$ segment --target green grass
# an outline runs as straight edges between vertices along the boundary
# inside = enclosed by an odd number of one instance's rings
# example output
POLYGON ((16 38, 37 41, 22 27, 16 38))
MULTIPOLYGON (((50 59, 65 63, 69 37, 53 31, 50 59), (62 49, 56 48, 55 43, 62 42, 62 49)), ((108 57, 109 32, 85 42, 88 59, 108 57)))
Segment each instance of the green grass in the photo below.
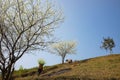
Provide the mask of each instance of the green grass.
POLYGON ((45 66, 44 69, 43 73, 39 76, 37 76, 37 67, 35 68, 30 69, 26 69, 21 73, 23 74, 19 75, 19 71, 16 71, 14 72, 15 80, 120 80, 120 54, 116 54, 112 55, 104 56, 88 59, 79 61, 69 64, 68 63, 55 65, 53 66, 45 66), (67 69, 71 69, 67 71, 62 71, 67 69))

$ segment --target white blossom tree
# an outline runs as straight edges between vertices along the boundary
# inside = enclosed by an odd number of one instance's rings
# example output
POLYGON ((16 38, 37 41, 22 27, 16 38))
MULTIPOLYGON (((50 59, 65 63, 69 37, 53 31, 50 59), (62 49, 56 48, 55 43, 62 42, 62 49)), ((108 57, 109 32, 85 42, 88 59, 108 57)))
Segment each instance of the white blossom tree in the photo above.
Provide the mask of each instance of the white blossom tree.
POLYGON ((63 21, 63 18, 62 11, 54 6, 52 3, 47 0, 0 0, 0 70, 2 74, 2 80, 12 80, 12 75, 14 70, 14 66, 17 60, 18 60, 27 52, 38 49, 40 50, 45 48, 48 44, 54 42, 52 38, 53 34, 54 31, 58 24, 63 21))
POLYGON ((62 60, 62 65, 64 62, 64 60, 67 54, 75 54, 76 52, 76 48, 75 50, 76 46, 76 42, 74 41, 60 41, 62 42, 55 43, 50 46, 50 50, 49 51, 54 54, 58 54, 56 55, 61 56, 62 60))

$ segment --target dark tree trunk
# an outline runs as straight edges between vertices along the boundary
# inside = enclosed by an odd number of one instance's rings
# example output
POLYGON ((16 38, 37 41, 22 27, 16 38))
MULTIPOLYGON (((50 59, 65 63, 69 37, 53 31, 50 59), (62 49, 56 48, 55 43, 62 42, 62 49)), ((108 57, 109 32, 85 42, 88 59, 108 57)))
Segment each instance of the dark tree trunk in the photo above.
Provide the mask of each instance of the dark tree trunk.
POLYGON ((64 61, 65 57, 62 57, 62 64, 64 64, 64 61))
POLYGON ((2 71, 2 80, 13 80, 12 77, 12 73, 8 73, 10 74, 6 73, 4 75, 2 71))
POLYGON ((113 52, 111 48, 110 50, 110 54, 114 53, 113 52))
MULTIPOLYGON (((6 73, 2 72, 2 80, 15 80, 12 78, 13 70, 12 72, 6 73)), ((7 70, 6 72, 8 72, 7 70)))
POLYGON ((14 80, 12 76, 14 71, 14 64, 9 65, 11 66, 7 66, 7 68, 4 67, 1 71, 2 73, 2 80, 14 80))

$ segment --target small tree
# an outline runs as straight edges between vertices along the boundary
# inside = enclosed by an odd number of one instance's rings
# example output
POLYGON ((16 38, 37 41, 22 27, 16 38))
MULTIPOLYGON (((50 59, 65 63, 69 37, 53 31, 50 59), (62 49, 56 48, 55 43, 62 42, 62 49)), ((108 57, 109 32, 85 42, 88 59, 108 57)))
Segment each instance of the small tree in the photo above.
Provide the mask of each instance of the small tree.
POLYGON ((64 63, 64 60, 67 54, 73 54, 77 51, 75 50, 76 44, 76 42, 74 41, 60 41, 62 42, 54 43, 54 44, 50 46, 50 52, 58 55, 59 57, 60 55, 62 59, 62 63, 64 63))
POLYGON ((115 46, 114 40, 112 38, 108 37, 109 38, 103 38, 103 40, 101 48, 103 48, 107 51, 108 50, 110 50, 110 53, 112 53, 112 50, 115 46))
POLYGON ((21 77, 21 75, 24 70, 23 66, 21 65, 19 68, 19 74, 21 77))

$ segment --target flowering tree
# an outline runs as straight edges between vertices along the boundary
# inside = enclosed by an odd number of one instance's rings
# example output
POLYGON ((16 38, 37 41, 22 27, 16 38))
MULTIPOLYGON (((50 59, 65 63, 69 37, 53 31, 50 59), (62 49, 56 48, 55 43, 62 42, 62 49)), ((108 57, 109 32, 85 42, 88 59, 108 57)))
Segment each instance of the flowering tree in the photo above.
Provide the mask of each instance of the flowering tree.
POLYGON ((62 63, 64 63, 64 60, 67 54, 73 54, 77 51, 75 50, 76 44, 76 42, 74 41, 60 41, 62 42, 55 43, 50 46, 50 52, 54 54, 58 54, 56 55, 61 56, 62 60, 62 63))
POLYGON ((56 8, 55 7, 52 3, 48 2, 48 0, 0 0, 0 68, 2 75, 2 80, 12 80, 12 75, 14 70, 14 66, 17 60, 18 60, 27 52, 31 50, 42 49, 44 49, 48 44, 53 42, 52 36, 53 34, 54 29, 56 28, 57 24, 64 20, 63 19, 63 18, 61 10, 56 8))

